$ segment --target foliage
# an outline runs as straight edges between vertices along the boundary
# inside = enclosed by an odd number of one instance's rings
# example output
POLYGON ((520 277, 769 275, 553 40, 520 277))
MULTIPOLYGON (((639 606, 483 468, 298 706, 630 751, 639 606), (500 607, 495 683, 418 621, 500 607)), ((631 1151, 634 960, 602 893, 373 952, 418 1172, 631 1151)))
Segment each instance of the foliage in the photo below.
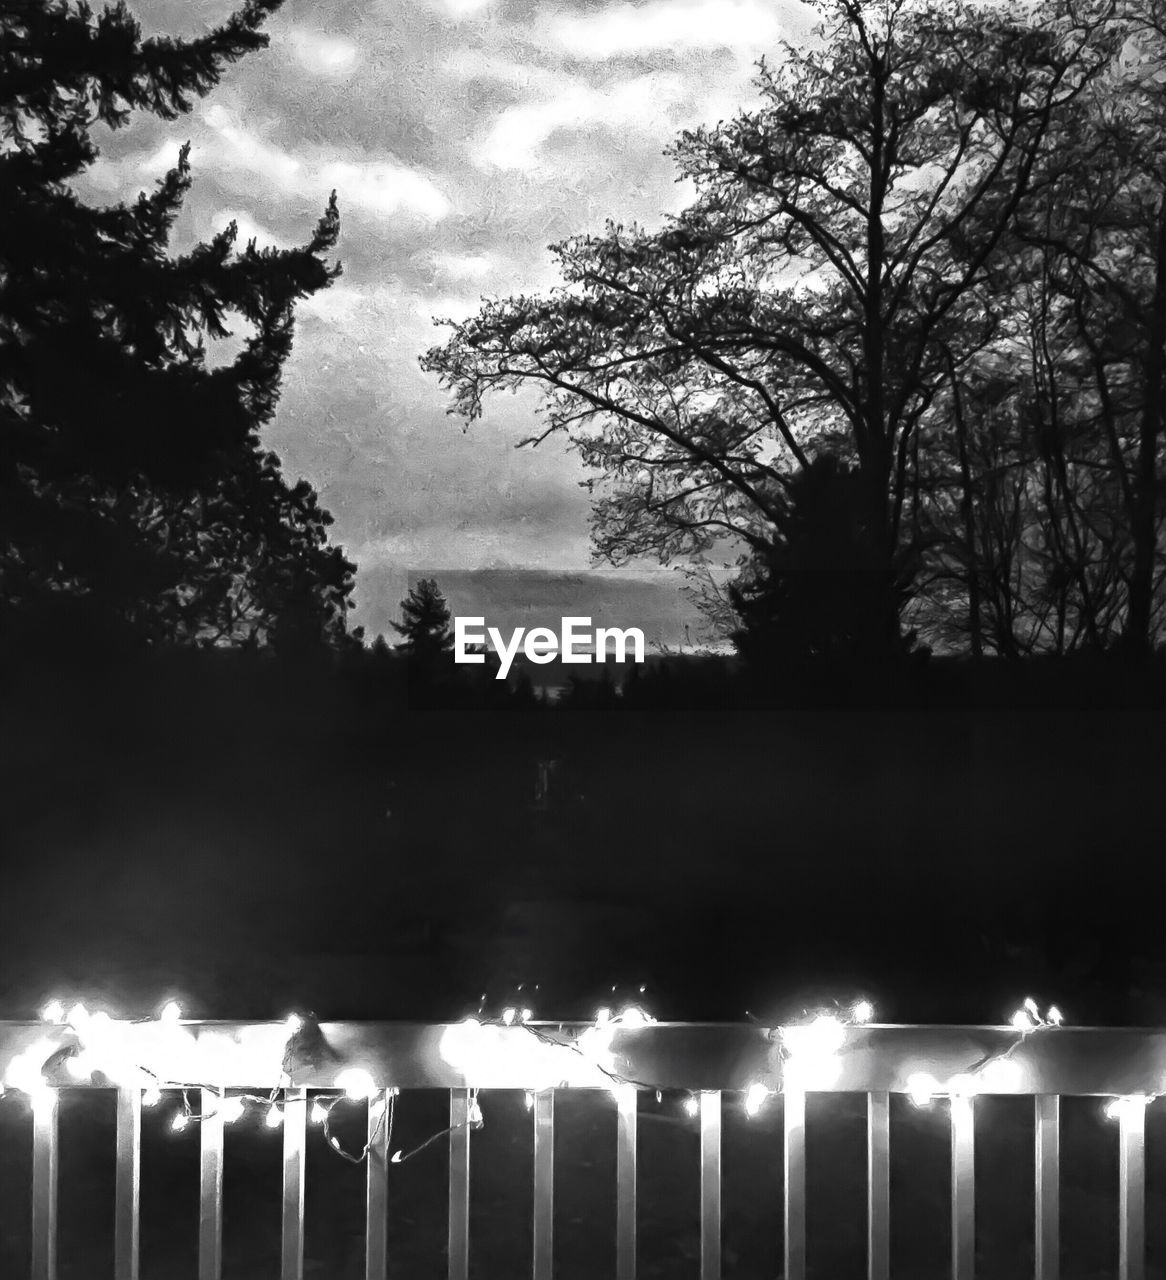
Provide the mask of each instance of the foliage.
MULTIPOLYGON (((698 193, 692 206, 656 231, 610 223, 603 235, 577 237, 553 248, 565 283, 547 297, 491 301, 422 360, 453 391, 454 410, 473 420, 487 392, 528 382, 545 390, 545 428, 532 442, 558 432, 569 436, 585 463, 600 470, 592 524, 597 551, 608 559, 692 556, 731 546, 763 558, 781 527, 785 489, 823 448, 854 466, 856 514, 890 564, 920 536, 918 451, 931 433, 948 377, 994 340, 1000 317, 986 299, 1018 222, 1037 195, 1038 164, 1059 121, 1104 70, 1115 41, 1096 12, 1053 1, 1023 12, 950 3, 909 4, 827 0, 816 44, 785 50, 781 66, 759 70, 760 106, 718 126, 683 134, 671 153, 698 193)), ((881 648, 898 646, 898 620, 891 617, 881 648)))
POLYGON ((292 348, 294 303, 328 285, 340 269, 324 263, 340 229, 334 195, 307 244, 289 251, 238 246, 236 225, 176 256, 168 245, 191 180, 187 146, 172 171, 132 203, 93 208, 70 185, 96 160, 95 126, 123 127, 137 111, 174 121, 217 83, 227 65, 268 43, 259 28, 280 0, 249 0, 222 25, 196 40, 146 39, 122 3, 95 14, 73 0, 26 0, 4 8, 0 69, 0 604, 10 624, 52 630, 63 624, 147 643, 162 641, 320 643, 341 638, 354 568, 326 541, 329 519, 307 483, 289 484, 258 436, 276 409, 282 367, 292 348), (227 360, 215 346, 243 324, 238 354, 227 360))

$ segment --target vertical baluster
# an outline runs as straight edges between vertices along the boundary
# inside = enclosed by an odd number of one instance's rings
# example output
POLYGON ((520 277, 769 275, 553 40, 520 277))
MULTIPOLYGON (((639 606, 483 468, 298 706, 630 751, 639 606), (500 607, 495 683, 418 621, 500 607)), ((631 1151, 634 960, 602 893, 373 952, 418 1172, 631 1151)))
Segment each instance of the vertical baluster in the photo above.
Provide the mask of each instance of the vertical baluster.
POLYGON ((703 1091, 700 1096, 701 1173, 700 1186, 701 1233, 701 1280, 721 1280, 721 1091, 703 1091))
POLYGON ((387 1233, 388 1199, 387 1165, 388 1159, 390 1090, 380 1088, 369 1098, 366 1141, 368 1148, 366 1167, 366 1225, 365 1274, 366 1280, 385 1280, 387 1269, 387 1233))
POLYGON ((634 1086, 622 1085, 617 1092, 617 1280, 635 1280, 637 1243, 637 1139, 638 1093, 634 1086))
POLYGON ((975 1261, 974 1179, 974 1099, 968 1096, 953 1096, 950 1105, 951 1139, 952 1272, 953 1280, 973 1280, 975 1261))
POLYGON ((545 1090, 534 1093, 534 1195, 533 1218, 533 1280, 552 1280, 553 1270, 554 1094, 554 1090, 545 1090))
POLYGON ((1145 1160, 1144 1142, 1145 1124, 1145 1107, 1139 1102, 1121 1104, 1119 1110, 1119 1280, 1143 1280, 1145 1265, 1144 1182, 1145 1160))
POLYGON ((32 1280, 56 1280, 57 1260, 58 1107, 60 1095, 56 1089, 43 1088, 33 1097, 33 1130, 34 1136, 32 1186, 32 1280))
POLYGON ((142 1091, 136 1086, 123 1086, 118 1089, 116 1122, 115 1225, 115 1280, 138 1280, 140 1263, 140 1176, 142 1091))
POLYGON ((890 1235, 889 1118, 889 1095, 885 1090, 867 1094, 867 1187, 868 1209, 868 1280, 889 1280, 890 1235))
POLYGON ((307 1110, 307 1090, 303 1088, 287 1088, 285 1092, 283 1135, 282 1230, 281 1235, 281 1280, 304 1280, 304 1225, 307 1110))
POLYGON ((450 1089, 450 1153, 448 1243, 448 1280, 468 1280, 469 1214, 470 1134, 468 1123, 470 1091, 466 1089, 450 1089))
POLYGON ((1056 1095, 1038 1095, 1035 1099, 1035 1185, 1034 1189, 1035 1211, 1035 1280, 1060 1280, 1060 1235, 1059 1212, 1060 1098, 1056 1095))
POLYGON ((223 1157, 224 1123, 221 1108, 223 1095, 215 1089, 203 1088, 201 1092, 200 1145, 200 1206, 198 1279, 203 1280, 221 1280, 223 1203, 223 1157))
POLYGON ((784 1198, 784 1280, 806 1280, 805 1174, 805 1094, 802 1090, 792 1089, 783 1093, 783 1138, 785 1193, 784 1198))

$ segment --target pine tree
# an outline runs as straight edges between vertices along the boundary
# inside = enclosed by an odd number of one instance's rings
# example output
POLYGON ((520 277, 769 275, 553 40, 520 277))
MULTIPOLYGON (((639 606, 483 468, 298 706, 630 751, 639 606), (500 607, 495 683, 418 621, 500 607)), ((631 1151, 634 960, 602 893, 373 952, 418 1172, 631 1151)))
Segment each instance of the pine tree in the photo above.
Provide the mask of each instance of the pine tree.
POLYGON ((198 40, 142 39, 139 26, 121 2, 97 14, 77 0, 18 0, 5 6, 0 28, 0 619, 35 628, 68 626, 145 641, 269 641, 288 613, 323 642, 342 635, 354 568, 326 541, 329 519, 307 484, 289 485, 258 435, 276 409, 282 367, 292 348, 294 303, 329 285, 340 269, 323 261, 338 239, 335 193, 307 244, 291 250, 239 248, 235 224, 180 256, 169 251, 170 235, 192 181, 187 145, 173 170, 133 202, 97 208, 83 202, 71 184, 97 157, 93 126, 123 127, 137 111, 174 121, 217 84, 227 65, 268 43, 259 27, 281 0, 250 0, 222 25, 198 40), (207 345, 227 337, 240 319, 246 330, 235 360, 212 367, 207 345))
POLYGON ((392 623, 394 629, 405 638, 398 647, 411 657, 425 663, 432 663, 453 650, 453 637, 450 629, 451 613, 447 603, 435 579, 422 578, 409 592, 406 598, 401 601, 402 623, 392 623))

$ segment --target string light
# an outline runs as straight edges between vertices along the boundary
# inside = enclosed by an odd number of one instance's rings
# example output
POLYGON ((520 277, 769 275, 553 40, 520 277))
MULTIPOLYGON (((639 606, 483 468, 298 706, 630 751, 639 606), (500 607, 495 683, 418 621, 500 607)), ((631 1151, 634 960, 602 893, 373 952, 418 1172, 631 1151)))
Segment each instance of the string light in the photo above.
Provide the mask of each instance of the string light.
MULTIPOLYGON (((10 1060, 0 1085, 0 1095, 9 1090, 25 1095, 36 1109, 54 1103, 56 1094, 48 1074, 56 1063, 75 1081, 89 1081, 99 1074, 121 1085, 140 1086, 143 1108, 159 1104, 165 1087, 182 1090, 182 1107, 171 1117, 170 1128, 178 1133, 204 1117, 191 1109, 190 1090, 216 1088, 221 1096, 215 1115, 230 1124, 243 1118, 248 1101, 265 1107, 265 1126, 277 1130, 286 1117, 276 1098, 289 1079, 286 1069, 268 1094, 234 1094, 228 1098, 220 1086, 174 1081, 132 1061, 125 1028, 144 1022, 181 1038, 171 1048, 201 1048, 189 1033, 178 1028, 184 1013, 176 1000, 167 1001, 156 1018, 116 1022, 105 1011, 91 1011, 79 1000, 67 1012, 61 1000, 52 998, 39 1012, 40 1021, 72 1030, 78 1043, 62 1048, 51 1040, 36 1041, 10 1060)), ((871 1023, 876 1013, 869 1000, 859 999, 843 1013, 838 1009, 807 1014, 807 1021, 777 1028, 771 1035, 780 1041, 782 1089, 814 1090, 831 1087, 840 1072, 847 1027, 871 1023)), ((313 1100, 309 1121, 322 1126, 329 1146, 349 1161, 361 1163, 386 1124, 391 1135, 396 1086, 385 1089, 385 1099, 375 1098, 379 1087, 366 1069, 350 1066, 337 1074, 334 1093, 313 1100), (349 1154, 329 1131, 331 1112, 338 1103, 368 1101, 371 1136, 360 1154, 349 1154)), ((1060 1027, 1065 1019, 1056 1005, 1042 1013, 1034 998, 1028 996, 1008 1021, 1017 1038, 1004 1050, 987 1054, 943 1083, 927 1072, 910 1073, 905 1091, 916 1106, 926 1106, 937 1097, 971 1098, 982 1092, 1015 1092, 1022 1085, 1024 1067, 1011 1056, 1030 1034, 1060 1027)), ((533 1010, 505 1007, 500 1016, 501 1027, 521 1026, 553 1054, 574 1053, 596 1070, 621 1105, 634 1105, 639 1089, 654 1090, 657 1103, 662 1102, 662 1090, 619 1074, 612 1044, 616 1032, 650 1027, 656 1019, 634 1004, 615 1014, 610 1007, 597 1008, 593 1022, 570 1041, 559 1040, 532 1024, 533 1010)), ((390 1159, 399 1165, 458 1127, 480 1128, 485 1123, 476 1088, 470 1091, 465 1121, 438 1132, 410 1152, 395 1151, 390 1159)), ((1106 1117, 1117 1118, 1141 1112, 1160 1095, 1153 1093, 1112 1098, 1105 1106, 1106 1117)), ((755 1117, 776 1088, 757 1080, 742 1092, 745 1114, 755 1117)), ((286 1045, 304 1030, 305 1018, 293 1012, 278 1028, 286 1045)), ((699 1095, 691 1092, 682 1105, 689 1117, 699 1114, 699 1095)), ((460 1027, 488 1033, 492 1024, 469 1017, 460 1027)), ((564 1071, 551 1086, 590 1081, 564 1071)), ((526 1109, 534 1108, 534 1091, 524 1093, 526 1109)))

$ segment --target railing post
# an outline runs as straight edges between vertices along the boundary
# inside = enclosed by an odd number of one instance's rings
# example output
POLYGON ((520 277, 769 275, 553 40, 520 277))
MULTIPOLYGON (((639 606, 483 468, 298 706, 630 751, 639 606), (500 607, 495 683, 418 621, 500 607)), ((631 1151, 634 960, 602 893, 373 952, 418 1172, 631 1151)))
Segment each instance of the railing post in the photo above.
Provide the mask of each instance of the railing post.
POLYGON ((889 1280, 890 1236, 889 1153, 889 1095, 885 1090, 867 1094, 867 1189, 868 1211, 867 1270, 868 1280, 889 1280))
POLYGON ((784 1280, 806 1280, 806 1224, 805 1147, 805 1092, 793 1089, 783 1092, 783 1113, 784 1211, 784 1280))
POLYGON ((140 1172, 142 1091, 136 1086, 120 1086, 117 1094, 115 1201, 115 1280, 138 1280, 140 1264, 140 1172))
POLYGON ((387 1179, 390 1093, 389 1089, 379 1089, 369 1098, 367 1119, 365 1280, 385 1280, 387 1269, 388 1184, 387 1179))
POLYGON ((553 1280, 554 1126, 554 1090, 540 1090, 534 1094, 534 1149, 533 1264, 533 1280, 553 1280))
POLYGON ((222 1202, 224 1122, 221 1106, 225 1094, 223 1090, 203 1088, 201 1092, 200 1128, 200 1210, 198 1280, 221 1280, 223 1206, 222 1202))
POLYGON ((703 1091, 700 1096, 701 1177, 700 1188, 701 1224, 701 1280, 721 1280, 721 1162, 722 1096, 720 1091, 703 1091))
POLYGON ((307 1092, 306 1088, 286 1088, 283 1123, 283 1167, 281 1253, 281 1280, 304 1280, 304 1228, 307 1092))
POLYGON ((32 1280, 56 1280, 57 1270, 58 1107, 60 1095, 56 1089, 46 1088, 38 1091, 33 1098, 33 1134, 31 1273, 32 1280))
POLYGON ((448 1280, 468 1280, 469 1212, 470 1145, 469 1112, 470 1091, 464 1088, 450 1089, 450 1159, 449 1182, 448 1251, 448 1280))
POLYGON ((1144 1149, 1145 1107, 1140 1101, 1119 1104, 1119 1280, 1143 1280, 1145 1267, 1145 1208, 1144 1185, 1145 1154, 1144 1149))
POLYGON ((617 1094, 617 1280, 635 1280, 637 1259, 637 1140, 638 1093, 634 1086, 622 1084, 617 1094))
POLYGON ((1043 1093, 1035 1098, 1035 1183, 1034 1190, 1035 1212, 1035 1280, 1060 1280, 1060 1199, 1059 1195, 1060 1115, 1060 1097, 1043 1093))
POLYGON ((974 1101, 971 1096, 953 1095, 950 1104, 951 1146, 952 1272, 953 1280, 974 1280, 975 1260, 974 1177, 974 1101))

